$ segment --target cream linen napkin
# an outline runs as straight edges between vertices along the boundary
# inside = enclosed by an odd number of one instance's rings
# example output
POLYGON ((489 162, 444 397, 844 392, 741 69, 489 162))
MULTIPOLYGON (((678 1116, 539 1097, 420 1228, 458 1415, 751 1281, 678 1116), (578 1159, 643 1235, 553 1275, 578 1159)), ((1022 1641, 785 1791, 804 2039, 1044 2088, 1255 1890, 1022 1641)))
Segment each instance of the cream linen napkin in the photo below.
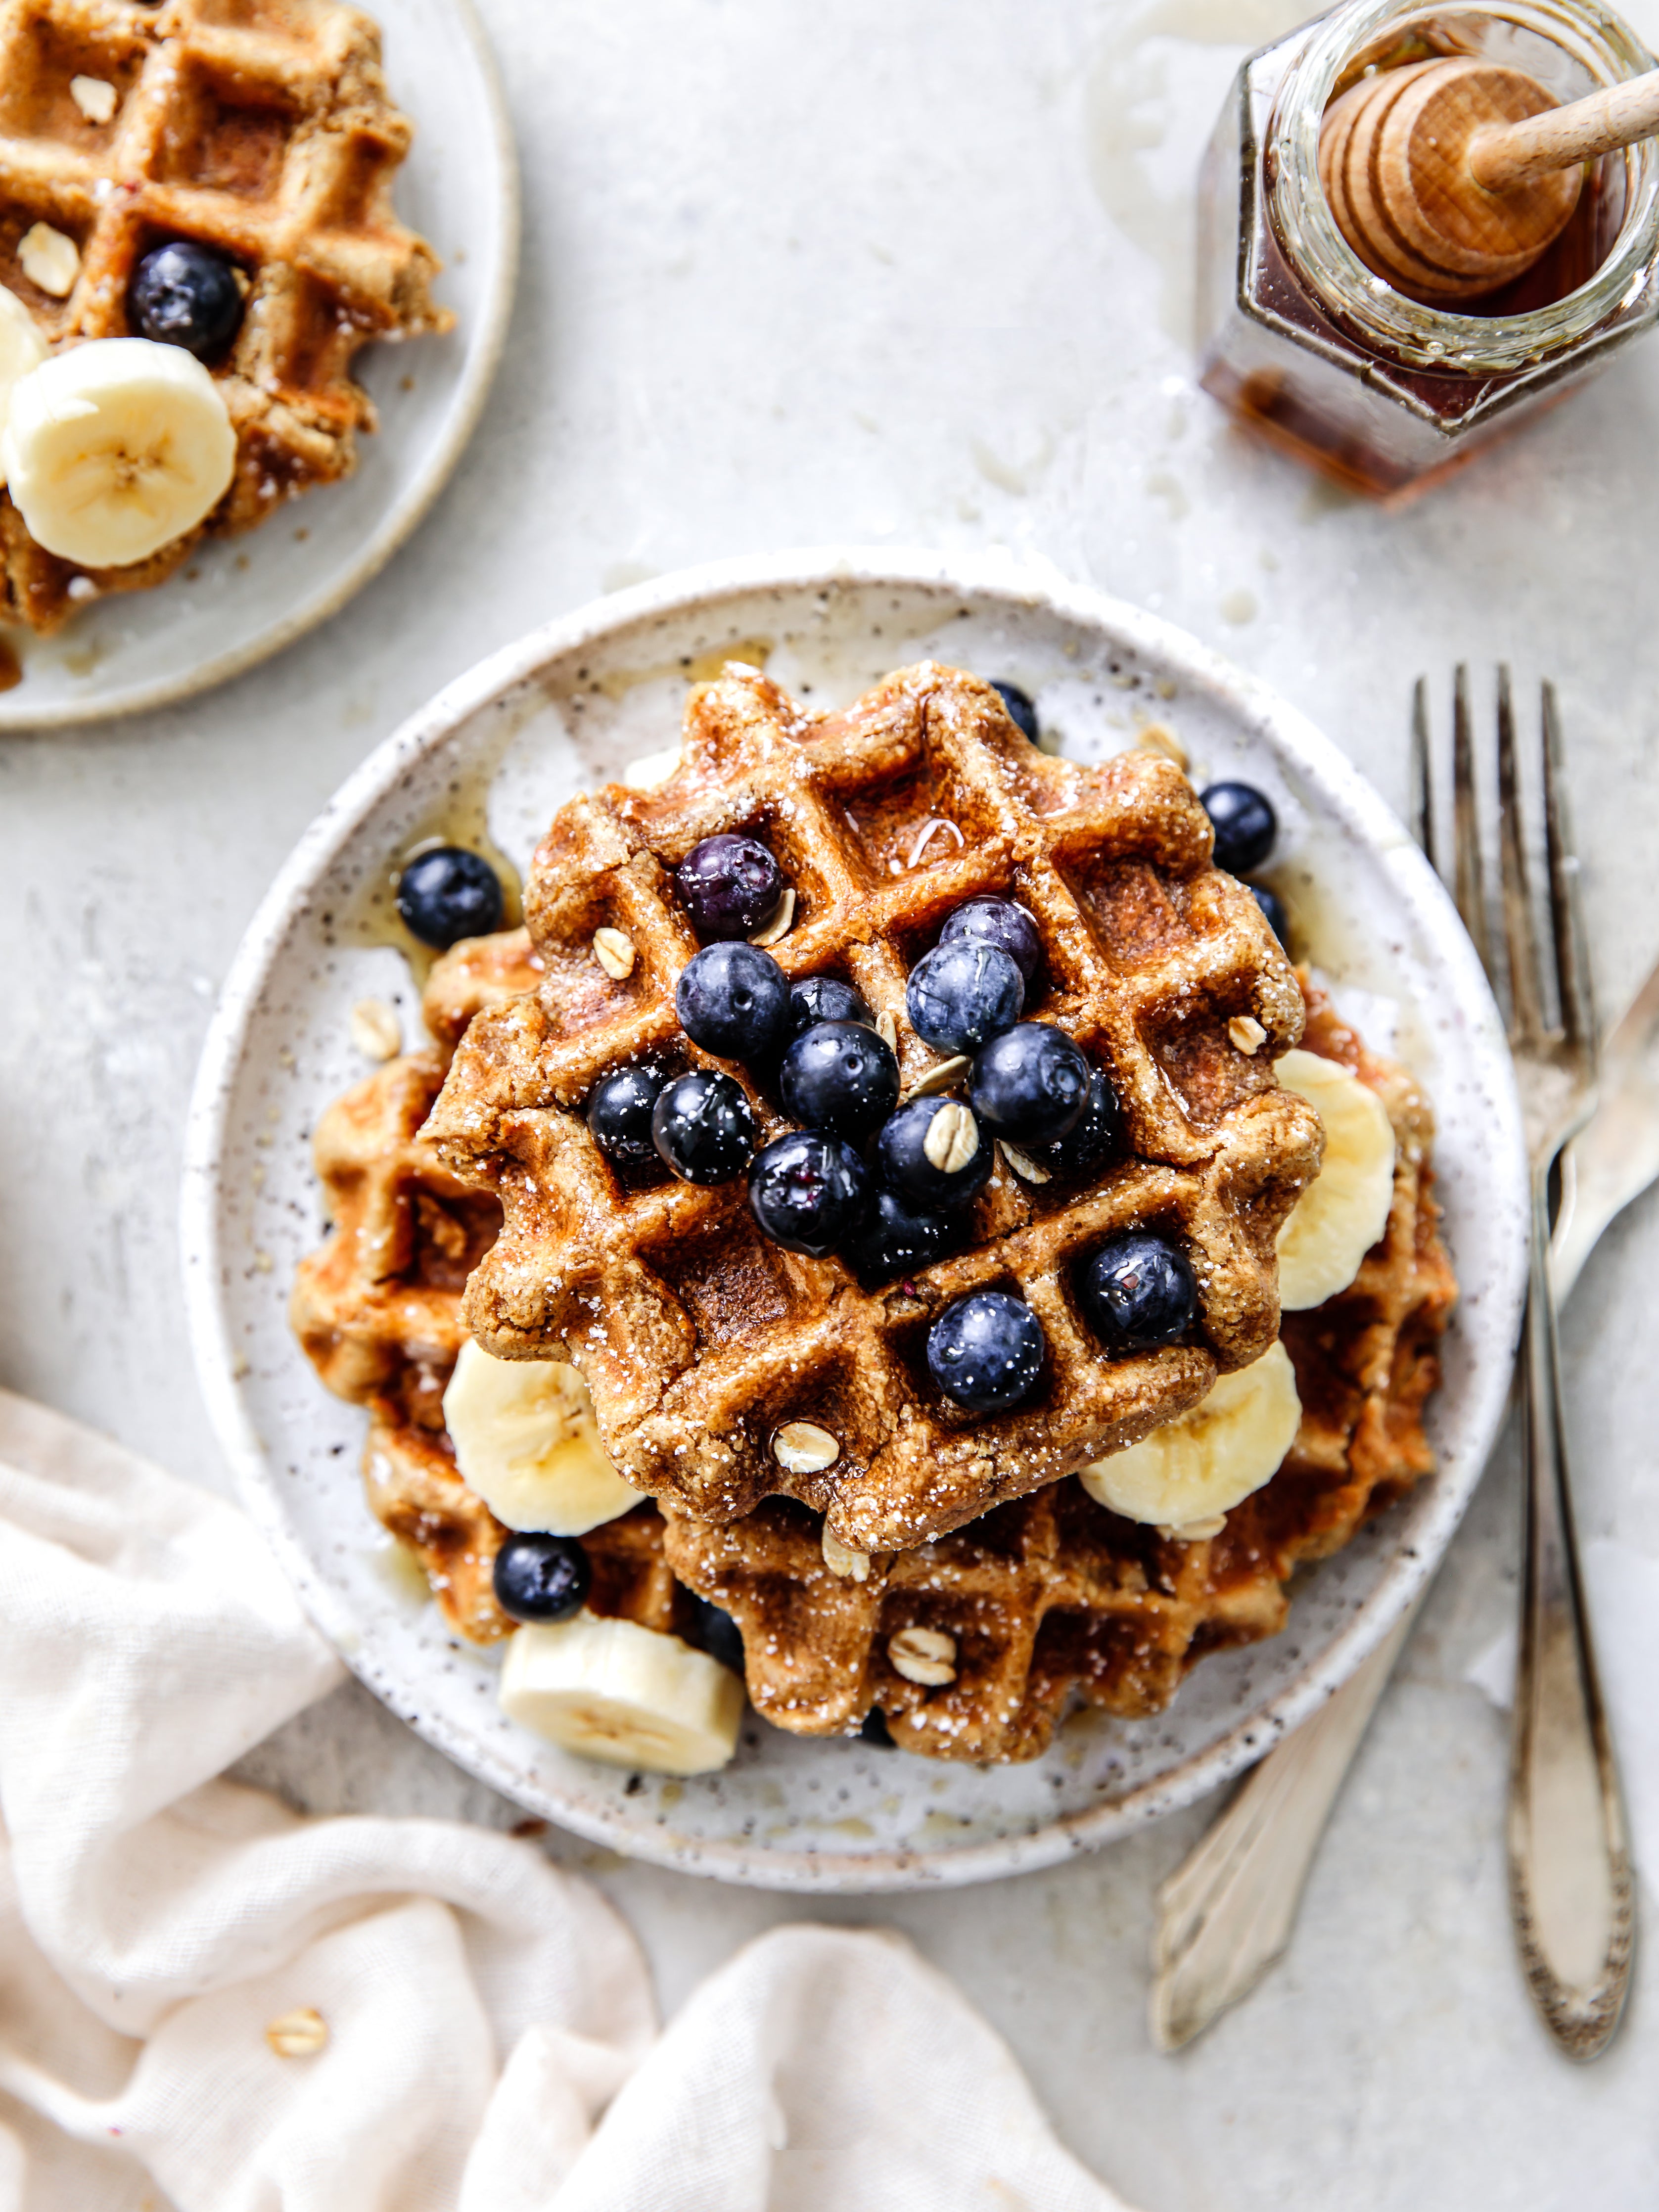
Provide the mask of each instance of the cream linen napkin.
POLYGON ((948 1983, 893 1935, 782 1928, 738 1953, 658 2036, 646 1966, 629 1931, 591 1885, 558 1872, 534 1847, 482 1829, 421 1819, 300 1819, 263 1794, 216 1778, 225 1766, 340 1680, 338 1662, 307 1621, 252 1526, 232 1508, 52 1413, 0 1391, 0 2212, 1123 2212, 1054 2140, 1008 2051, 948 1983), (320 2051, 279 2057, 266 2040, 270 2022, 306 2008, 328 2025, 320 2051))

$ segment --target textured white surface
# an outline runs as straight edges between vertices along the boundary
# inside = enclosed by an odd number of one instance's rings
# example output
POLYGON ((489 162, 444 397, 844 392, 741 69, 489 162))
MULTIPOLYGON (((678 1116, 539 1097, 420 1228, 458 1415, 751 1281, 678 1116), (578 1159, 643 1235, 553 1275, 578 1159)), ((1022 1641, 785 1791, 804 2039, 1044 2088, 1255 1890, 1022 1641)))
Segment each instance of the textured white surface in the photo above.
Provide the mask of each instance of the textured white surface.
MULTIPOLYGON (((1015 546, 1181 622, 1282 689, 1401 804, 1409 679, 1427 671, 1443 716, 1456 657, 1561 684, 1602 998, 1620 1005, 1659 950, 1659 631, 1651 617, 1659 473, 1659 346, 1644 346, 1518 443, 1402 515, 1352 504, 1236 435, 1194 390, 1184 311, 1194 158, 1241 47, 1293 20, 1296 0, 1068 0, 1063 4, 695 0, 487 0, 524 157, 528 219, 521 300, 501 378, 471 457, 419 537, 344 616, 266 669, 202 702, 100 734, 8 740, 0 750, 0 1376, 211 1484, 224 1480, 190 1374, 176 1266, 173 1207, 184 1103, 214 991, 260 893, 302 827, 368 745, 478 655, 605 586, 722 554, 835 539, 1015 546)), ((1560 2202, 1644 2207, 1659 2161, 1653 1904, 1630 2020, 1611 2056, 1582 2073, 1559 2061, 1530 2014, 1507 1934, 1500 1834, 1504 1728, 1464 1671, 1507 1620, 1515 1579, 1513 1462, 1504 1455, 1463 1531, 1338 1811, 1287 1960, 1240 2010, 1177 2060, 1154 2055, 1143 2032, 1151 1892, 1203 1825, 1201 1809, 1065 1869, 957 1896, 818 1907, 825 1918, 904 1926, 1010 2038, 1070 2145, 1146 2212, 1343 2205, 1348 2212, 1527 2212, 1560 2202)), ((1659 1554, 1650 1280, 1659 1257, 1659 1200, 1648 1198, 1592 1259, 1565 1328, 1583 1526, 1659 1554)), ((256 1764, 298 1802, 513 1818, 354 1688, 278 1739, 256 1764)), ((612 1864, 601 1876, 646 1938, 670 2005, 744 1936, 794 1912, 787 1901, 612 1864)), ((1659 5, 1628 10, 1652 40, 1659 5)))

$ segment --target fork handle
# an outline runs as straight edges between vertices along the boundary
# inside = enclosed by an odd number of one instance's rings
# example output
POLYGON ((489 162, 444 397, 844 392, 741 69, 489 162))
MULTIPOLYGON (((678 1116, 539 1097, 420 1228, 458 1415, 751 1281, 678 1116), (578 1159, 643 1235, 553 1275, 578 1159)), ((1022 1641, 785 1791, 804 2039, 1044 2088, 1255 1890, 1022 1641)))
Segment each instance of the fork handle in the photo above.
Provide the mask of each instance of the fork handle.
POLYGON ((1547 2027, 1568 2056, 1583 2061, 1598 2057, 1613 2035, 1626 1996, 1634 1940, 1634 1899, 1624 1806, 1597 1676, 1571 1515, 1555 1308, 1548 1283, 1547 1169, 1534 1175, 1529 1292, 1523 1343, 1525 1528, 1524 1587, 1513 1726, 1507 1838, 1512 1918, 1532 1996, 1547 2027))

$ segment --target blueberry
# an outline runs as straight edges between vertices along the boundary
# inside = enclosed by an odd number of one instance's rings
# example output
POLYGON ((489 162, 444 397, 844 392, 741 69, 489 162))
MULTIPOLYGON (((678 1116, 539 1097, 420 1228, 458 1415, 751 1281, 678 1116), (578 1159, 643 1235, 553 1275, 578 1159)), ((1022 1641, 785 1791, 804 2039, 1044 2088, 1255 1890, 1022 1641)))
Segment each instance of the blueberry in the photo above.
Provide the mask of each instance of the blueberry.
POLYGON ((1088 1060, 1069 1036, 1048 1024, 1024 1023, 1006 1031, 982 1048, 975 1059, 969 1092, 974 1112, 994 1132, 1017 1142, 1048 1143, 1064 1137, 1081 1119, 1090 1101, 1091 1069, 1088 1060))
POLYGON ((1162 1237, 1145 1231, 1127 1231, 1112 1237, 1092 1255, 1083 1270, 1080 1286, 1085 1304, 1103 1339, 1112 1349, 1147 1350, 1173 1342, 1188 1328, 1197 1308, 1197 1286, 1191 1266, 1183 1252, 1162 1237))
POLYGON ((453 846, 440 846, 421 853, 403 869, 398 883, 397 904, 404 922, 416 937, 433 947, 446 950, 461 939, 489 934, 501 927, 504 904, 501 881, 488 861, 473 851, 453 846))
POLYGON ((589 1128, 601 1152, 616 1165, 628 1167, 654 1165, 658 1158, 652 1134, 653 1110, 664 1084, 663 1075, 646 1065, 623 1068, 599 1080, 590 1095, 586 1115, 589 1128))
POLYGON ((1010 683, 994 680, 992 686, 1000 696, 1010 718, 1029 741, 1035 744, 1038 742, 1039 728, 1036 708, 1029 695, 1020 688, 1010 683))
POLYGON ((516 1621, 550 1622, 567 1619, 581 1608, 592 1582, 590 1565, 583 1547, 577 1540, 535 1530, 509 1533, 496 1554, 492 1576, 495 1595, 502 1610, 516 1621))
POLYGON ((179 346, 201 358, 225 345, 240 326, 244 311, 243 294, 230 261, 222 254, 191 240, 173 240, 153 249, 138 260, 128 289, 128 319, 137 334, 148 340, 179 346))
POLYGON ((960 1222, 946 1212, 915 1206, 907 1199, 888 1189, 878 1190, 863 1220, 841 1247, 841 1255, 862 1279, 878 1284, 923 1269, 942 1257, 960 1235, 960 1222))
POLYGON ((677 1176, 694 1184, 711 1185, 730 1181, 743 1172, 753 1155, 757 1133, 749 1102, 737 1081, 724 1073, 697 1070, 675 1079, 659 1092, 652 1116, 652 1137, 658 1154, 677 1176))
POLYGON ((870 1176, 858 1154, 842 1139, 817 1131, 791 1133, 765 1146, 754 1159, 749 1176, 750 1207, 766 1236, 784 1248, 823 1257, 857 1228, 869 1202, 870 1176))
POLYGON ((1002 1291, 979 1291, 953 1302, 935 1323, 927 1336, 927 1363, 936 1385, 959 1407, 974 1413, 998 1412, 1013 1406, 1030 1393, 1043 1364, 1045 1341, 1041 1324, 1033 1310, 1022 1301, 1002 1291))
POLYGON ((1200 795, 1200 801, 1211 817, 1214 831, 1214 865, 1236 875, 1243 875, 1267 860, 1278 830, 1275 811, 1267 796, 1255 787, 1241 782, 1223 782, 1208 787, 1200 795))
POLYGON ((1042 942, 1033 917, 1024 907, 1007 900, 984 896, 969 901, 951 915, 941 933, 941 945, 966 939, 994 945, 1013 958, 1024 983, 1029 985, 1042 960, 1042 942))
POLYGON ((1117 1147, 1121 1129, 1121 1115, 1115 1093, 1103 1072, 1097 1067, 1091 1070, 1088 1099, 1081 1116, 1060 1139, 1038 1149, 1038 1161, 1054 1175, 1074 1177, 1087 1174, 1117 1147))
POLYGON ((858 1733, 860 1740, 881 1748, 896 1749, 896 1745, 884 1715, 880 1707, 872 1705, 861 1723, 858 1733))
POLYGON ((940 945, 918 962, 907 985, 907 1012, 915 1031, 939 1050, 954 1054, 972 1052, 991 1037, 1017 1022, 1024 1004, 1024 983, 1018 967, 1008 953, 993 945, 970 940, 940 945))
POLYGON ((793 982, 790 991, 790 1036, 793 1039, 822 1022, 857 1023, 873 1028, 875 1020, 863 996, 853 987, 833 976, 813 976, 793 982))
POLYGON ((733 1618, 719 1606, 693 1592, 686 1592, 692 1613, 688 1640, 740 1677, 744 1674, 744 1650, 741 1631, 733 1618))
POLYGON ((789 1018, 789 985, 783 970, 766 951, 744 943, 719 943, 698 951, 682 971, 676 988, 675 1009, 685 1034, 706 1050, 725 1058, 759 1060, 777 1049, 787 1035, 789 1018))
POLYGON ((749 937, 776 907, 786 886, 775 857, 754 838, 726 832, 700 842, 674 871, 678 888, 699 935, 707 941, 734 940, 749 937))
POLYGON ((1261 884, 1252 884, 1248 886, 1282 947, 1289 949, 1289 925, 1286 912, 1281 901, 1273 890, 1261 884))
POLYGON ((892 1111, 899 1098, 900 1079, 896 1059, 885 1041, 869 1028, 851 1021, 822 1022, 795 1040, 784 1056, 779 1077, 780 1096, 789 1116, 811 1128, 823 1129, 858 1144, 871 1135, 892 1111))
POLYGON ((994 1147, 988 1135, 980 1129, 973 1114, 955 1100, 930 1097, 909 1100, 884 1125, 878 1140, 875 1161, 886 1185, 915 1204, 929 1208, 966 1205, 983 1188, 994 1165, 994 1147))

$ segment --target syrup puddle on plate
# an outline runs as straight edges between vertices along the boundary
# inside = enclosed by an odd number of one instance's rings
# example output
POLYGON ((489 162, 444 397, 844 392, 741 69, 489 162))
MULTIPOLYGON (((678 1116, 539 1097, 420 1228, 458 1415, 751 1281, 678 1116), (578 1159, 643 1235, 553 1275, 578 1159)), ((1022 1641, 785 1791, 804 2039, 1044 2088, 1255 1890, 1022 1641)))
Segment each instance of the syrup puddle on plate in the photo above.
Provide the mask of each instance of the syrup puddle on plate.
POLYGON ((398 888, 403 871, 422 853, 442 846, 456 846, 476 853, 489 864, 501 885, 503 906, 498 929, 515 929, 522 921, 522 884, 517 866, 491 836, 488 818, 488 797, 500 763, 498 753, 484 755, 452 777, 441 798, 422 816, 385 866, 370 871, 356 890, 322 920, 329 942, 345 945, 392 948, 404 957, 417 988, 422 988, 441 951, 416 937, 404 921, 398 906, 398 888))

